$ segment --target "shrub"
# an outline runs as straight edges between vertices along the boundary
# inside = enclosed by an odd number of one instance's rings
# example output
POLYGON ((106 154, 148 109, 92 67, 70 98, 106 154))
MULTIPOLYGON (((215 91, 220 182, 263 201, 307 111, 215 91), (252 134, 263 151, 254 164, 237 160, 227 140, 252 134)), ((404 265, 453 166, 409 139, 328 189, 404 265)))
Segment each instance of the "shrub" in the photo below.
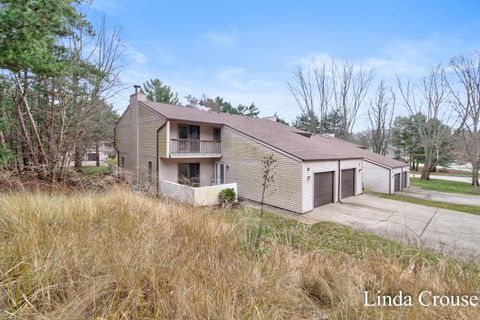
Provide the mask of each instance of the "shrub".
POLYGON ((218 198, 218 202, 220 206, 224 207, 228 206, 232 206, 235 202, 236 198, 236 193, 234 189, 232 188, 226 188, 228 189, 224 189, 219 193, 218 198))

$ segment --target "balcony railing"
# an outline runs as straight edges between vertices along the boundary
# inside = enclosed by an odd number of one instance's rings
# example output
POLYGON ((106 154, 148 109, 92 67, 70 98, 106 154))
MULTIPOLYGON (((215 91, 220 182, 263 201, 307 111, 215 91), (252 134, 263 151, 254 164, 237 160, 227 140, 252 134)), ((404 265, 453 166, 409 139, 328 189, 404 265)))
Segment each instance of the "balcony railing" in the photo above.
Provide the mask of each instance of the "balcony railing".
POLYGON ((194 139, 171 139, 170 144, 170 155, 174 157, 198 157, 221 156, 222 150, 222 143, 219 141, 213 141, 194 139))

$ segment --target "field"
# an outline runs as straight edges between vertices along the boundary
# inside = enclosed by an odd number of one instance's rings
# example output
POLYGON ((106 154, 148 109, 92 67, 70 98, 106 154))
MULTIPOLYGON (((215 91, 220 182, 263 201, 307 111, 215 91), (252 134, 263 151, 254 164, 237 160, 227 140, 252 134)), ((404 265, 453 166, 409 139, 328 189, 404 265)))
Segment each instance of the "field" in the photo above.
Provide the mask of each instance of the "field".
POLYGON ((441 294, 472 294, 480 291, 479 266, 458 261, 417 248, 412 248, 368 234, 328 223, 307 226, 269 214, 265 216, 259 244, 254 242, 259 220, 258 211, 246 208, 228 209, 194 208, 166 200, 159 200, 118 188, 104 193, 77 193, 68 195, 20 192, 0 195, 0 318, 37 319, 323 319, 471 319, 478 317, 478 308, 462 307, 422 307, 417 304, 408 308, 376 308, 363 306, 363 291, 370 290, 393 294, 401 290, 414 296, 425 289, 441 294))

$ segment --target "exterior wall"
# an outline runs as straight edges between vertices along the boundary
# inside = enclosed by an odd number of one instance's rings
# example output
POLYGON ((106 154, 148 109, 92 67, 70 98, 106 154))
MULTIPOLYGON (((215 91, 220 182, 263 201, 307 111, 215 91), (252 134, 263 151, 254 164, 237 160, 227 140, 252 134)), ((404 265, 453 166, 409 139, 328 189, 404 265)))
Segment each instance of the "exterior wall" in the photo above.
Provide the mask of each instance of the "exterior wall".
POLYGON ((144 107, 138 105, 138 101, 144 101, 145 97, 142 93, 135 94, 130 97, 130 103, 122 118, 116 126, 115 133, 116 148, 119 151, 120 163, 123 156, 125 165, 123 171, 124 176, 133 183, 147 189, 151 189, 156 188, 156 178, 157 174, 156 170, 157 134, 157 130, 165 123, 165 119, 159 115, 144 107), (148 163, 150 161, 152 166, 151 175, 148 174, 148 163))
POLYGON ((138 113, 138 121, 139 129, 138 133, 139 137, 138 142, 138 175, 140 184, 145 188, 155 190, 157 185, 156 180, 157 174, 156 170, 157 136, 157 130, 165 124, 166 120, 162 117, 142 106, 139 106, 138 113), (148 174, 148 164, 149 160, 152 164, 152 170, 150 178, 148 174))
POLYGON ((225 176, 226 183, 236 182, 238 185, 238 196, 255 201, 261 201, 261 184, 262 168, 261 161, 263 157, 271 155, 273 153, 278 165, 275 184, 270 188, 276 192, 266 197, 265 203, 277 207, 297 212, 302 212, 302 162, 299 160, 267 146, 261 143, 227 127, 223 127, 222 133, 223 147, 223 155, 220 161, 226 165, 225 176))
POLYGON ((233 188, 237 194, 237 184, 235 183, 203 187, 195 188, 164 180, 160 180, 160 192, 165 195, 169 197, 174 198, 182 202, 188 203, 194 205, 213 205, 218 203, 218 196, 221 191, 228 188, 233 188))
POLYGON ((363 162, 363 184, 365 188, 370 191, 378 192, 383 193, 390 193, 390 182, 393 189, 393 179, 390 173, 390 169, 376 164, 364 159, 363 162))
MULTIPOLYGON (((313 210, 314 206, 314 174, 317 173, 334 171, 334 196, 335 202, 339 201, 341 196, 339 193, 339 182, 341 178, 341 174, 338 170, 339 166, 339 161, 332 160, 334 161, 309 161, 303 163, 302 176, 302 194, 303 198, 302 203, 302 213, 313 210)), ((354 159, 352 160, 340 160, 340 170, 349 169, 355 169, 355 196, 362 193, 362 159, 354 159)))
POLYGON ((158 134, 158 152, 159 157, 168 157, 168 133, 170 122, 167 122, 160 130, 158 134))
POLYGON ((200 163, 200 186, 212 186, 214 179, 214 166, 215 162, 214 159, 196 158, 191 158, 187 159, 160 159, 160 179, 172 182, 178 183, 178 163, 200 163))
POLYGON ((132 112, 129 106, 120 120, 117 124, 115 128, 115 144, 116 148, 119 152, 119 158, 124 157, 124 166, 125 170, 133 170, 133 165, 131 157, 131 147, 130 132, 131 114, 132 112))
MULTIPOLYGON (((395 174, 400 173, 400 185, 403 186, 403 172, 409 172, 409 166, 402 167, 389 169, 364 159, 363 162, 363 166, 364 176, 363 174, 364 187, 368 190, 381 193, 394 194, 394 180, 395 174)), ((410 184, 410 178, 408 173, 407 176, 407 188, 410 184)))

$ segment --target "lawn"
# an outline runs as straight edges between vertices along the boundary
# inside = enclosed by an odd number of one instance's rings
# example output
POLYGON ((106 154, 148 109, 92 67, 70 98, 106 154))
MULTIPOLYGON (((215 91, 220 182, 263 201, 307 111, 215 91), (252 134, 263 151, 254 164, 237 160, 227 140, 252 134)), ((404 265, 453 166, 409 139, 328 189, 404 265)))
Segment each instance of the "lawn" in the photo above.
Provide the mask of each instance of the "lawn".
POLYGON ((423 189, 454 193, 475 194, 480 195, 480 187, 475 188, 468 183, 453 181, 443 180, 437 179, 433 179, 426 181, 419 178, 410 178, 410 185, 415 187, 419 187, 423 189))
POLYGON ((111 172, 111 168, 108 166, 85 166, 81 168, 81 173, 88 175, 101 175, 108 174, 111 172))
POLYGON ((105 192, 65 194, 19 192, 0 195, 0 293, 0 318, 25 319, 330 319, 478 319, 478 308, 460 307, 425 308, 417 304, 407 308, 364 307, 363 294, 365 290, 393 294, 401 291, 415 298, 423 289, 438 293, 478 294, 480 290, 480 265, 464 262, 330 223, 322 223, 311 226, 266 213, 258 247, 252 240, 258 229, 259 215, 257 210, 246 208, 230 209, 202 208, 180 205, 172 201, 153 198, 119 188, 105 192))
POLYGON ((423 205, 432 207, 445 209, 480 215, 480 206, 475 206, 455 204, 436 201, 421 199, 416 198, 397 195, 393 195, 376 193, 376 195, 386 199, 396 200, 406 202, 423 205))

